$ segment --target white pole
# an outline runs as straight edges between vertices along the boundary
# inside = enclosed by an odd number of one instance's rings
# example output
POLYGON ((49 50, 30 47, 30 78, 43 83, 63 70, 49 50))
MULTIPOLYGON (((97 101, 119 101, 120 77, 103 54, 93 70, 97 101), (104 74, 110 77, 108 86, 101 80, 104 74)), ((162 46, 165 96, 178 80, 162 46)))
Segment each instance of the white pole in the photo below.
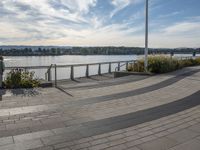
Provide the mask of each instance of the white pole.
POLYGON ((144 64, 145 72, 148 72, 148 0, 146 0, 146 8, 145 23, 145 60, 144 64))

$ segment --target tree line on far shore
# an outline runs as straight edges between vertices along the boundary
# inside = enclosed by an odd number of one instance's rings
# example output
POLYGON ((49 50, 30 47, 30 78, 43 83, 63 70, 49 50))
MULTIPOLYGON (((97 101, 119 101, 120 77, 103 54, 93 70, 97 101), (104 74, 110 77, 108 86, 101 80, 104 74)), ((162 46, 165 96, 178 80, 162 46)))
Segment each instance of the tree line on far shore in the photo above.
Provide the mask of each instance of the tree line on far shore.
MULTIPOLYGON (((140 55, 144 54, 144 48, 138 47, 43 47, 32 47, 28 47, 4 48, 0 48, 0 55, 7 56, 47 56, 66 55, 140 55)), ((200 48, 181 48, 171 49, 159 48, 161 49, 155 48, 157 49, 150 48, 149 50, 149 54, 172 54, 176 53, 185 54, 189 54, 200 53, 200 48)))

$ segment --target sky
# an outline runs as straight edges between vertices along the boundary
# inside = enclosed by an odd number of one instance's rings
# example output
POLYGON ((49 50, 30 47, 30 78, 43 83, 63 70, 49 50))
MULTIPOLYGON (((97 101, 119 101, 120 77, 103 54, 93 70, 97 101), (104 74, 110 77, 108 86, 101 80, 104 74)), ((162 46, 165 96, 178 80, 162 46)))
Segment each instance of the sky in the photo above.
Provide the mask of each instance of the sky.
MULTIPOLYGON (((70 46, 123 46, 144 47, 145 15, 145 0, 0 0, 0 45, 47 45, 70 46)), ((200 0, 149 0, 149 46, 153 48, 166 48, 189 47, 200 47, 200 0)))

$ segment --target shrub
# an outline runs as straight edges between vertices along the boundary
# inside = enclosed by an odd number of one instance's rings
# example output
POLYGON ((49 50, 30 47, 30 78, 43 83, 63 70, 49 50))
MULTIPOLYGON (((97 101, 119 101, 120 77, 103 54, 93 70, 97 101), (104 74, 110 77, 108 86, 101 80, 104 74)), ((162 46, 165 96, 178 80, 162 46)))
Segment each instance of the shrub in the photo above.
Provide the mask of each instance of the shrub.
POLYGON ((8 74, 7 72, 7 74, 5 82, 5 87, 8 88, 30 88, 37 87, 39 85, 39 81, 36 79, 34 79, 34 72, 30 72, 22 69, 17 69, 19 68, 11 70, 8 74))
POLYGON ((171 57, 161 56, 156 56, 152 57, 153 56, 149 57, 148 64, 149 64, 148 66, 148 70, 153 73, 164 73, 168 72, 173 71, 179 68, 179 63, 177 59, 172 59, 171 57))
MULTIPOLYGON (((170 56, 149 56, 148 59, 148 68, 149 72, 154 73, 165 73, 177 70, 178 69, 182 69, 180 68, 186 67, 198 65, 200 65, 200 58, 192 59, 179 60, 179 59, 168 57, 170 56)), ((140 72, 144 72, 144 60, 139 60, 138 62, 133 64, 129 65, 128 70, 131 71, 140 72)))
POLYGON ((200 66, 200 57, 196 58, 195 60, 198 66, 199 64, 200 66))

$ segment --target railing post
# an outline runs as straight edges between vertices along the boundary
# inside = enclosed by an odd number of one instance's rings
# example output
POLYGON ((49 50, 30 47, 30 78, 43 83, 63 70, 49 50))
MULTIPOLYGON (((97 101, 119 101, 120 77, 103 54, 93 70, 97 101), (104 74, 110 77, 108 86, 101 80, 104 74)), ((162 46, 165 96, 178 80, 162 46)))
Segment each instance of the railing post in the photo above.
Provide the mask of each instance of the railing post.
POLYGON ((48 81, 47 77, 48 79, 47 74, 48 73, 45 73, 45 80, 48 81))
POLYGON ((136 61, 134 59, 133 64, 133 71, 136 72, 135 67, 135 63, 136 61))
POLYGON ((74 80, 74 66, 71 66, 71 72, 70 76, 71 80, 74 80))
POLYGON ((49 69, 48 72, 48 81, 52 81, 52 79, 51 76, 52 78, 51 73, 51 69, 49 69))
POLYGON ((196 52, 193 52, 192 56, 195 57, 196 57, 196 52))
POLYGON ((120 62, 118 62, 118 71, 120 71, 120 62))
POLYGON ((128 71, 128 62, 126 62, 126 71, 128 71))
POLYGON ((108 73, 111 73, 111 62, 109 62, 109 66, 108 73))
POLYGON ((99 64, 98 73, 98 75, 101 75, 101 64, 99 64))
POLYGON ((55 87, 57 87, 57 65, 56 64, 54 65, 55 69, 55 87))
POLYGON ((86 77, 89 77, 89 65, 87 63, 86 68, 86 77))

